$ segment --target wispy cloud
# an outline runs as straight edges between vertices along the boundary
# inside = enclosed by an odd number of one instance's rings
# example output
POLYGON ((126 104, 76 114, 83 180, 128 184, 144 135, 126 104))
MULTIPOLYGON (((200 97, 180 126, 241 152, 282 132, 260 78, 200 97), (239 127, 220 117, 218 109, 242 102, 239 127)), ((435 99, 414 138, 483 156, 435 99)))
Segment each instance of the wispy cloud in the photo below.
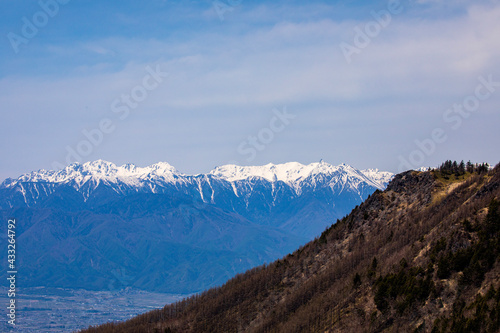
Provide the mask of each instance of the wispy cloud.
MULTIPOLYGON (((395 156, 408 148, 419 133, 425 134, 440 118, 443 110, 449 103, 470 91, 479 75, 493 74, 500 79, 500 41, 500 6, 494 4, 462 5, 462 14, 439 16, 419 16, 420 6, 440 6, 439 1, 425 4, 408 4, 406 15, 399 16, 348 66, 338 44, 353 39, 355 26, 365 24, 371 9, 360 20, 348 15, 343 19, 334 15, 336 6, 304 5, 292 12, 287 6, 258 5, 239 8, 231 24, 230 17, 222 24, 218 21, 204 31, 142 37, 111 36, 95 37, 58 44, 53 42, 33 47, 44 49, 41 63, 58 61, 57 70, 37 74, 31 70, 7 71, 0 82, 0 104, 6 112, 0 130, 4 143, 8 136, 19 136, 14 128, 23 128, 23 138, 31 143, 2 148, 17 157, 21 150, 37 158, 26 162, 23 171, 36 165, 47 167, 64 153, 64 146, 78 142, 82 128, 92 126, 102 118, 111 116, 110 103, 121 94, 130 90, 144 74, 145 65, 158 62, 169 73, 169 77, 104 145, 88 159, 100 157, 122 162, 150 163, 163 158, 185 172, 200 172, 236 158, 234 146, 265 123, 272 108, 286 106, 301 117, 253 163, 293 159, 305 162, 321 158, 333 162, 350 162, 362 166, 377 166, 395 170, 395 156), (319 13, 330 12, 333 19, 319 13), (384 148, 374 153, 373 146, 384 148), (304 12, 314 18, 308 20, 304 12)), ((481 114, 486 128, 499 117, 493 112, 498 97, 482 107, 481 114)), ((211 20, 210 8, 204 8, 198 15, 211 20)), ((25 53, 17 62, 29 61, 31 55, 25 53)), ((492 136, 482 132, 477 140, 492 136)))

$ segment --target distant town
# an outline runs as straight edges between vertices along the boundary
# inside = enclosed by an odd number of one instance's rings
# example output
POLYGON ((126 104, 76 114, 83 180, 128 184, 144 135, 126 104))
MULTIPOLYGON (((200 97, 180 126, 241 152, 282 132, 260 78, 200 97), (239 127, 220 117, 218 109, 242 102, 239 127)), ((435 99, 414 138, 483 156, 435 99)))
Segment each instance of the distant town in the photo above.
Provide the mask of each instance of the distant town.
MULTIPOLYGON (((122 321, 144 312, 157 308, 161 308, 167 304, 180 300, 185 296, 146 292, 132 289, 127 289, 120 291, 92 291, 50 288, 28 288, 19 290, 17 296, 17 313, 15 330, 22 333, 55 332, 71 332, 94 325, 115 321, 122 321)), ((2 288, 0 299, 0 304, 5 305, 9 302, 6 288, 2 288)), ((0 331, 5 332, 12 330, 12 326, 4 319, 0 325, 0 331)), ((5 309, 6 305, 1 307, 5 309)))

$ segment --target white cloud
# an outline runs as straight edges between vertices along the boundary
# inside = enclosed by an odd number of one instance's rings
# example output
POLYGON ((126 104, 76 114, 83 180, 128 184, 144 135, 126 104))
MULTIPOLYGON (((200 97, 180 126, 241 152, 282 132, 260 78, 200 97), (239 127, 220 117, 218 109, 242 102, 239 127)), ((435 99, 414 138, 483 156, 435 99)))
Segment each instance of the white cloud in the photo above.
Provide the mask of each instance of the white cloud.
MULTIPOLYGON (((186 40, 174 40, 109 38, 90 42, 76 42, 73 46, 61 48, 53 47, 51 52, 77 56, 81 51, 112 57, 102 62, 79 66, 59 77, 40 78, 15 76, 0 80, 0 102, 9 122, 0 126, 2 142, 19 127, 29 126, 23 135, 33 138, 34 145, 13 150, 13 154, 44 152, 40 158, 45 166, 62 155, 66 146, 76 143, 81 137, 80 130, 97 123, 102 117, 114 117, 110 110, 111 102, 140 82, 147 64, 158 62, 170 73, 169 78, 134 113, 108 143, 96 150, 96 154, 111 155, 125 160, 124 155, 112 154, 117 150, 126 155, 127 147, 136 147, 129 152, 131 162, 159 159, 158 152, 164 149, 168 154, 182 156, 185 165, 175 165, 187 172, 203 171, 223 162, 232 155, 240 140, 253 133, 272 108, 286 106, 303 116, 283 135, 290 143, 280 143, 281 152, 270 148, 257 163, 274 156, 278 159, 295 155, 299 159, 319 154, 327 160, 332 142, 348 141, 345 148, 336 148, 338 156, 356 161, 361 159, 359 152, 348 152, 368 141, 375 145, 387 145, 387 138, 374 139, 363 119, 370 118, 369 125, 383 132, 399 125, 400 145, 391 143, 390 151, 384 152, 383 158, 396 155, 404 144, 411 144, 419 132, 425 135, 429 128, 438 126, 443 108, 469 94, 479 75, 493 74, 500 79, 500 6, 470 6, 466 15, 437 19, 394 17, 393 22, 358 55, 354 55, 352 64, 347 64, 339 48, 340 41, 352 42, 354 25, 363 26, 366 22, 322 20, 318 22, 297 23, 283 22, 269 28, 252 29, 244 33, 202 34, 186 40), (210 128, 217 129, 218 136, 211 145, 214 159, 200 163, 194 153, 175 149, 189 143, 193 148, 200 137, 212 137, 210 128), (234 122, 234 128, 226 131, 229 113, 250 121, 255 113, 261 122, 234 122), (147 152, 126 133, 137 133, 139 142, 151 143, 152 148, 147 152), (188 126, 192 118, 207 113, 212 116, 188 126), (341 127, 343 136, 339 136, 330 130, 333 125, 341 127), (293 145, 315 147, 296 152, 293 145), (118 72, 113 61, 127 63, 118 72), (314 133, 310 141, 300 133, 314 133), (414 121, 410 127, 404 120, 408 116, 414 121), (186 133, 179 129, 179 124, 186 124, 186 133), (26 118, 34 121, 27 126, 26 118)), ((383 159, 370 151, 362 151, 374 160, 383 159)))

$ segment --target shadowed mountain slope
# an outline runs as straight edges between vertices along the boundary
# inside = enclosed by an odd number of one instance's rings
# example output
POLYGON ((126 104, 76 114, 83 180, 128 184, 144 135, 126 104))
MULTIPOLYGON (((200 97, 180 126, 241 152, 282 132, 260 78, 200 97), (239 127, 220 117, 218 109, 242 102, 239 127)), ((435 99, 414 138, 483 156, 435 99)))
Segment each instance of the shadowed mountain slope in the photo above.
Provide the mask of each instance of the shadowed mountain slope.
POLYGON ((500 213, 498 202, 500 198, 500 165, 489 171, 451 173, 439 170, 424 172, 410 171, 397 175, 383 192, 377 191, 347 216, 329 228, 318 238, 291 254, 269 265, 253 269, 230 280, 222 287, 214 288, 185 300, 139 316, 124 323, 106 324, 83 332, 350 332, 497 332, 500 327, 500 213))

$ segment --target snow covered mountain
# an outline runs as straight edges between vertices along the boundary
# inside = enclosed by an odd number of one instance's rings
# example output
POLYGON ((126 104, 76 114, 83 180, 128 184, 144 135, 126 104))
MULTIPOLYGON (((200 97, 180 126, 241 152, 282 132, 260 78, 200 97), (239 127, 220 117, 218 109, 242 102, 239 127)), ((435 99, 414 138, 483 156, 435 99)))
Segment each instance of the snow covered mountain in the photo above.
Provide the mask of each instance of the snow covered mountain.
POLYGON ((381 171, 377 169, 366 169, 360 171, 368 178, 375 182, 381 185, 385 188, 395 175, 391 172, 381 171))
POLYGON ((207 174, 189 175, 181 173, 167 163, 158 163, 144 168, 129 164, 119 166, 101 160, 82 164, 73 164, 60 171, 37 171, 4 181, 0 186, 0 215, 6 218, 15 217, 19 220, 19 240, 24 242, 20 255, 20 262, 30 274, 22 283, 26 286, 53 286, 90 289, 109 289, 133 286, 141 289, 174 292, 195 292, 223 282, 230 277, 253 266, 276 259, 317 236, 328 226, 347 214, 377 189, 384 189, 393 174, 372 169, 360 171, 346 164, 335 166, 322 162, 305 165, 298 163, 246 167, 231 165, 219 166, 207 174), (143 260, 148 260, 146 265, 138 264, 143 260))
MULTIPOLYGON (((7 179, 0 185, 0 189, 15 189, 23 196, 25 204, 29 207, 35 204, 45 196, 49 196, 59 186, 69 186, 81 193, 86 201, 100 185, 110 186, 116 193, 125 195, 132 192, 144 192, 159 193, 173 186, 177 188, 195 185, 201 199, 205 201, 204 189, 202 184, 205 180, 210 187, 210 181, 231 183, 234 194, 238 196, 238 190, 235 184, 259 179, 272 183, 281 182, 292 189, 298 196, 306 188, 314 187, 318 185, 347 188, 356 192, 362 197, 361 184, 383 189, 394 174, 387 172, 382 172, 377 169, 359 170, 345 164, 335 166, 322 162, 305 165, 295 162, 277 165, 271 164, 263 166, 245 166, 227 165, 216 168, 206 175, 186 175, 179 172, 172 166, 166 162, 162 162, 146 167, 138 167, 133 164, 126 164, 120 167, 108 161, 99 160, 83 164, 74 163, 59 171, 51 171, 41 170, 22 175, 16 179, 7 179)), ((211 199, 214 194, 212 189, 211 199)))

